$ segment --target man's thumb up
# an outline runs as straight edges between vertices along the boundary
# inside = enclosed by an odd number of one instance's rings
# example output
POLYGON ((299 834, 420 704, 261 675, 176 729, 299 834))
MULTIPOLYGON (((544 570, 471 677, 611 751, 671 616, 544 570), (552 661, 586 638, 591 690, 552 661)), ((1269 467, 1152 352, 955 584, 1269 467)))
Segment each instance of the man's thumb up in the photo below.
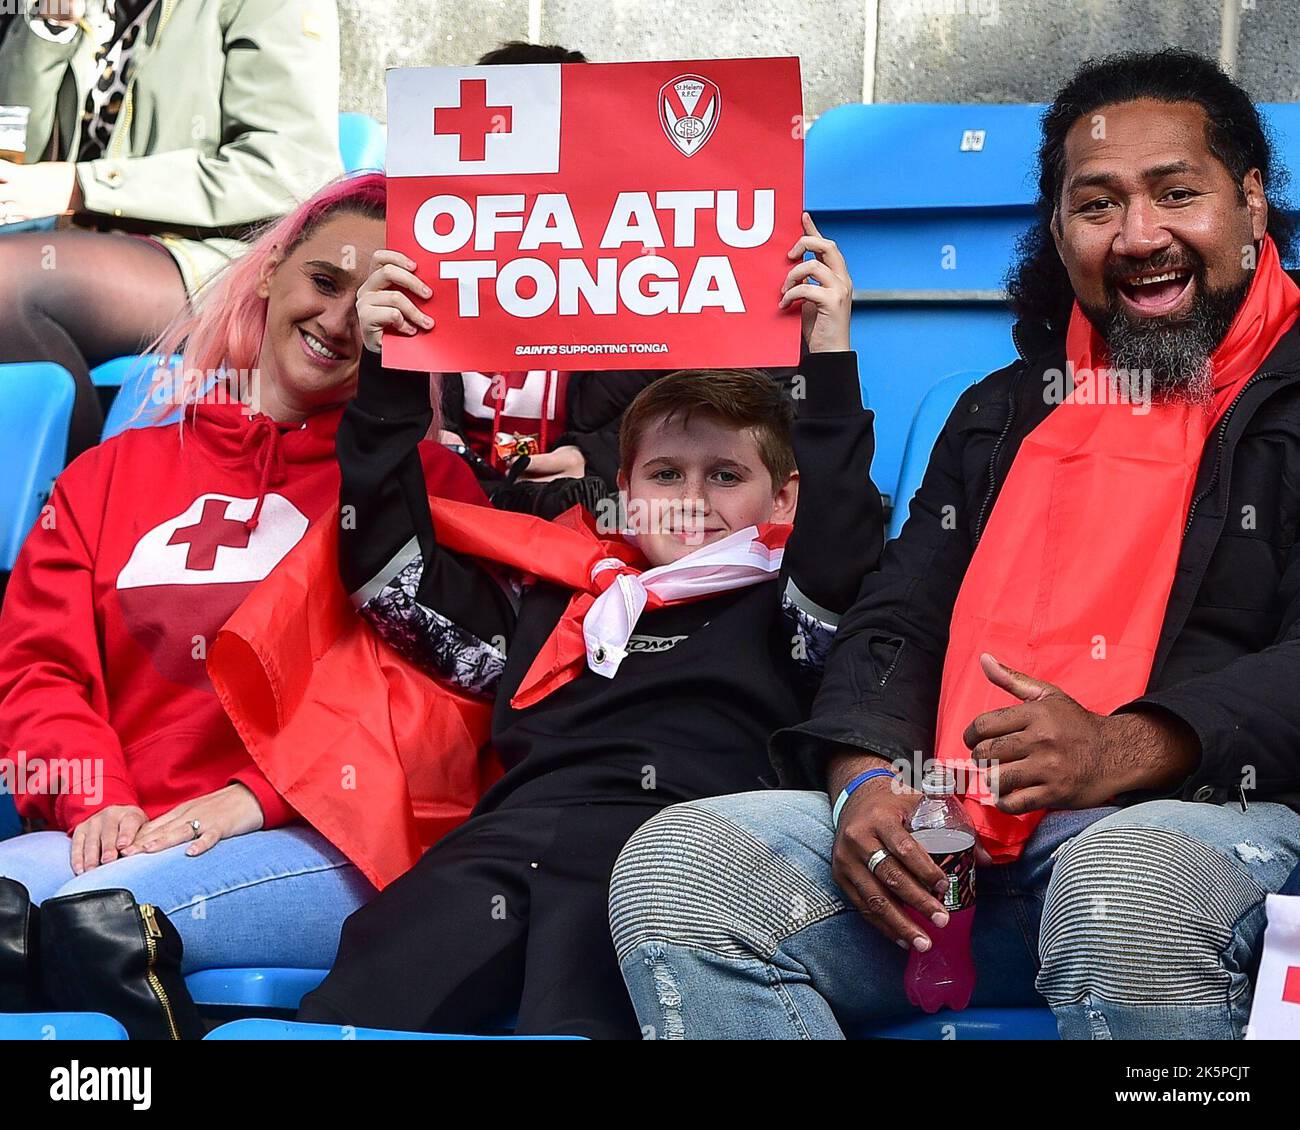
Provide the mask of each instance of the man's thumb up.
POLYGON ((1025 702, 1037 701, 1062 692, 1056 686, 1014 670, 1004 665, 988 652, 980 655, 981 667, 987 679, 996 686, 1025 702))

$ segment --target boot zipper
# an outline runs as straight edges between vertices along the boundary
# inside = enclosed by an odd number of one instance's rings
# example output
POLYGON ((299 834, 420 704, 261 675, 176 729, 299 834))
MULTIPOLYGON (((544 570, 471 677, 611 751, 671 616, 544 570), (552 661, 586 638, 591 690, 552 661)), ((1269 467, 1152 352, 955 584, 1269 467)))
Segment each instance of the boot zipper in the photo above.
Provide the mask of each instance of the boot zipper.
POLYGON ((146 903, 139 906, 140 915, 146 928, 145 939, 147 954, 146 979, 162 1007, 172 1040, 180 1041, 181 1036, 166 991, 155 970, 157 955, 158 941, 163 935, 156 918, 156 908, 151 904, 146 903))

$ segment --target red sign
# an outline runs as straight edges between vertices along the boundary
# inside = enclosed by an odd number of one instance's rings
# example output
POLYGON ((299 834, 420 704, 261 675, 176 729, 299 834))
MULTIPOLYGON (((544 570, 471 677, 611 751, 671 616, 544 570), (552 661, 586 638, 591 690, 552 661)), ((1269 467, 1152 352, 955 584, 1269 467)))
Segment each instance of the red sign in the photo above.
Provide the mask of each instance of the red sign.
POLYGON ((435 330, 410 337, 385 334, 384 364, 422 371, 510 371, 544 367, 562 370, 794 365, 799 355, 799 312, 776 307, 790 249, 800 236, 803 180, 800 76, 797 58, 401 69, 388 71, 388 245, 411 256, 434 297, 418 304, 436 319, 435 330))

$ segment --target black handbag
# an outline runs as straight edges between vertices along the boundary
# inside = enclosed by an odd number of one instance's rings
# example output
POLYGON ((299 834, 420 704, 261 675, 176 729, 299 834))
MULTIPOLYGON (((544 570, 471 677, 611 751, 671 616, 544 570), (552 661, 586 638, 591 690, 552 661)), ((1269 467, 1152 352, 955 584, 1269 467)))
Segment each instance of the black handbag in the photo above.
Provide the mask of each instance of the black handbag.
POLYGON ((120 1021, 132 1039, 180 1040, 202 1038, 207 1029, 181 975, 183 948, 181 937, 162 911, 149 904, 137 904, 129 890, 111 889, 69 895, 45 900, 41 907, 41 980, 46 995, 57 1008, 105 1013, 120 1021))
POLYGON ((41 1011, 45 1006, 41 998, 38 969, 40 909, 33 905, 24 885, 12 879, 0 877, 0 1013, 41 1011))

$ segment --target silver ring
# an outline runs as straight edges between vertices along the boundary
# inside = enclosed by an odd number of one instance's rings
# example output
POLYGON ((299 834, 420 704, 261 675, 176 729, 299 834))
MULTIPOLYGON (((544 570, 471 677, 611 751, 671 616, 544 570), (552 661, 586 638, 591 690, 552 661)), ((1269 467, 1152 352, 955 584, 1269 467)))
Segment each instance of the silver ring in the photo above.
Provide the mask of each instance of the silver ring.
POLYGON ((199 820, 195 819, 189 822, 192 830, 192 838, 197 839, 201 836, 201 825, 199 820))
POLYGON ((889 856, 889 852, 882 848, 873 853, 868 859, 867 864, 870 872, 874 875, 878 866, 889 856))

